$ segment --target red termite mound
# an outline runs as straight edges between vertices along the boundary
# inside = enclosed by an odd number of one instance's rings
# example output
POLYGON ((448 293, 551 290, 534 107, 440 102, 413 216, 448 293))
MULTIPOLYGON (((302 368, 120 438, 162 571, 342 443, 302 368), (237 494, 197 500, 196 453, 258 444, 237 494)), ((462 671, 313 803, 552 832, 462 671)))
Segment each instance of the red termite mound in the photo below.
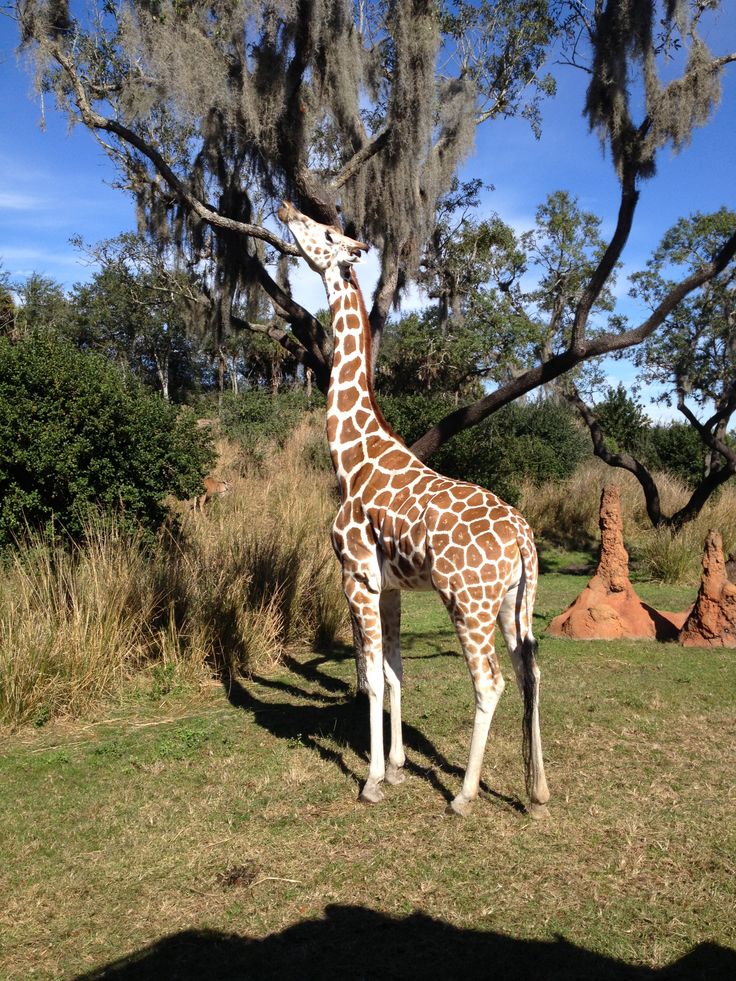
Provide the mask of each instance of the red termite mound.
POLYGON ((706 538, 702 562, 703 570, 697 600, 680 633, 679 640, 683 646, 710 647, 736 647, 736 585, 728 577, 721 536, 717 531, 711 529, 706 538))
POLYGON ((600 510, 601 543, 598 567, 586 587, 568 608, 551 622, 547 632, 553 636, 586 639, 646 638, 662 640, 675 640, 688 612, 678 613, 660 612, 642 602, 635 592, 629 578, 628 557, 623 540, 620 495, 618 486, 610 485, 603 489, 600 510))

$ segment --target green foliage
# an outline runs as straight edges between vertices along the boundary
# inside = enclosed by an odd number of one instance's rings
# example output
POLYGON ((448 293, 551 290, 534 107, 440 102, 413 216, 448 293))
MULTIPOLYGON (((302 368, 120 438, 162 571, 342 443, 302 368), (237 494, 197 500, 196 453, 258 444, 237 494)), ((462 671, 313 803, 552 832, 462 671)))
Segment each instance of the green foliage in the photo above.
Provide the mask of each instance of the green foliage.
POLYGON ((420 314, 414 313, 386 326, 377 365, 375 382, 377 392, 395 396, 432 393, 461 395, 464 399, 480 397, 482 393, 479 378, 490 346, 486 332, 464 318, 449 321, 441 329, 435 311, 430 310, 420 314))
POLYGON ((8 272, 2 269, 2 265, 0 262, 0 334, 6 334, 11 333, 15 325, 15 305, 10 288, 10 280, 8 272))
POLYGON ((673 422, 667 425, 652 426, 647 435, 646 444, 646 460, 651 469, 667 471, 683 480, 687 486, 694 487, 703 476, 705 448, 694 428, 686 423, 673 422))
MULTIPOLYGON (((570 475, 581 460, 590 453, 587 437, 576 423, 574 415, 567 406, 551 399, 533 404, 512 403, 473 429, 464 431, 442 446, 430 461, 430 465, 441 473, 480 484, 512 503, 517 502, 523 481, 530 480, 535 483, 559 480, 570 475)), ((432 399, 420 396, 381 398, 381 406, 390 424, 409 445, 455 407, 448 398, 432 399)))
POLYGON ((75 285, 70 302, 73 313, 73 325, 66 331, 79 347, 99 350, 119 362, 126 363, 134 374, 152 388, 162 393, 167 399, 187 381, 192 388, 192 346, 186 332, 190 315, 185 302, 177 292, 185 286, 175 274, 171 273, 169 282, 147 270, 137 269, 125 254, 110 259, 103 253, 103 266, 88 283, 75 285))
POLYGON ((623 384, 619 383, 616 388, 608 387, 605 399, 595 407, 595 415, 606 437, 606 441, 614 452, 622 450, 637 455, 645 445, 650 422, 640 402, 634 397, 629 396, 623 384))
POLYGON ((226 435, 239 442, 256 463, 262 460, 270 447, 282 447, 289 435, 309 410, 325 403, 320 393, 313 394, 311 402, 303 390, 294 389, 275 394, 261 390, 250 390, 240 393, 225 393, 222 400, 221 413, 221 424, 226 435))
POLYGON ((62 286, 50 278, 34 272, 23 282, 14 287, 19 299, 19 308, 16 317, 16 330, 25 333, 42 328, 63 331, 68 328, 72 318, 72 307, 62 286))
MULTIPOLYGON (((736 368, 736 348, 734 344, 734 305, 736 294, 736 272, 731 264, 706 286, 684 298, 668 316, 660 329, 635 350, 634 359, 643 380, 665 386, 663 401, 671 405, 679 392, 700 406, 712 403, 719 409, 727 405, 736 368)), ((668 230, 644 271, 633 276, 632 294, 653 310, 675 285, 678 278, 672 276, 674 269, 683 276, 690 275, 712 259, 736 227, 736 212, 723 208, 709 214, 697 213, 679 221, 668 230)))
POLYGON ((0 338, 0 544, 23 532, 27 525, 79 537, 93 513, 100 509, 120 511, 128 525, 141 524, 150 530, 161 524, 167 512, 163 500, 168 493, 183 498, 194 494, 213 456, 206 436, 196 429, 192 415, 179 413, 99 356, 80 353, 71 344, 48 333, 34 333, 14 344, 0 338))

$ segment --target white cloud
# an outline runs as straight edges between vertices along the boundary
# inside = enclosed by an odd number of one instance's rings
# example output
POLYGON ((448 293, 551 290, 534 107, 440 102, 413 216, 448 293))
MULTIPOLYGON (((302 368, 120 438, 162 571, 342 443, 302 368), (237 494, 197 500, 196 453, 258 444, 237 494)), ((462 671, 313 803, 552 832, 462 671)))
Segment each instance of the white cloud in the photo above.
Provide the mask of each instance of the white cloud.
POLYGON ((6 262, 17 263, 27 262, 32 263, 37 262, 47 264, 70 266, 80 266, 84 264, 81 258, 74 253, 55 252, 32 247, 3 246, 0 242, 0 255, 6 262))
POLYGON ((48 205, 42 198, 40 198, 34 195, 11 191, 0 191, 0 210, 23 211, 23 212, 40 210, 48 205))

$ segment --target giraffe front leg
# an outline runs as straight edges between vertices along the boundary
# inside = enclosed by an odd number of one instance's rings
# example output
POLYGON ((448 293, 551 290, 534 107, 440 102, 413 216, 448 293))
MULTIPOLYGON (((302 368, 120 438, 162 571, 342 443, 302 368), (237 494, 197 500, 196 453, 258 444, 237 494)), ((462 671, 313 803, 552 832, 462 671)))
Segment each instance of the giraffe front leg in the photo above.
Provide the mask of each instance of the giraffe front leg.
POLYGON ((385 797, 381 785, 385 776, 385 766, 383 740, 383 703, 384 685, 382 644, 380 618, 379 595, 364 582, 357 579, 350 572, 344 575, 344 589, 350 608, 355 628, 364 659, 369 707, 370 735, 370 760, 368 778, 360 793, 360 800, 365 803, 378 803, 385 797))
POLYGON ((404 782, 405 778, 404 766, 405 762, 402 734, 401 711, 401 686, 403 671, 400 650, 400 623, 401 601, 399 590, 389 590, 381 594, 380 601, 384 674, 389 693, 391 740, 385 779, 388 784, 397 785, 404 782))

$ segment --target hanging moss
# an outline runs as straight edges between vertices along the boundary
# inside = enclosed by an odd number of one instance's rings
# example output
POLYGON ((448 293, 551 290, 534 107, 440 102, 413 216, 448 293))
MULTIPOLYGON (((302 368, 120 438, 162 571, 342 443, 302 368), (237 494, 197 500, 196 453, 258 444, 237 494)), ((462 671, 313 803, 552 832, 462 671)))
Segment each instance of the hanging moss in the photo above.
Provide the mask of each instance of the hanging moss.
POLYGON ((720 67, 696 31, 697 25, 690 17, 687 3, 682 0, 667 0, 663 17, 658 16, 656 0, 608 0, 596 19, 592 36, 593 52, 592 72, 584 110, 591 128, 598 133, 604 146, 609 146, 619 174, 628 166, 640 177, 651 177, 655 171, 657 150, 668 144, 677 152, 689 142, 694 128, 708 121, 720 97, 720 67), (656 54, 667 47, 677 50, 688 44, 690 49, 681 77, 663 85, 658 73, 656 54), (643 82, 644 110, 642 118, 635 120, 632 105, 635 78, 640 71, 643 82))

